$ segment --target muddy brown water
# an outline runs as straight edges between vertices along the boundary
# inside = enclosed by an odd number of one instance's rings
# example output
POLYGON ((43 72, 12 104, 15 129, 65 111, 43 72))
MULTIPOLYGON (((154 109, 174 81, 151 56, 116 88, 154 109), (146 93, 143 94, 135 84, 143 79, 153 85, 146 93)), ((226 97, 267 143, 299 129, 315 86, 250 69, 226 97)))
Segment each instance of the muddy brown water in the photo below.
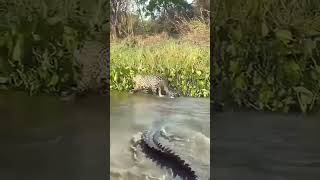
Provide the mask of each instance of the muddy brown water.
POLYGON ((191 165, 198 174, 199 179, 208 179, 210 176, 210 103, 209 99, 203 98, 192 98, 182 97, 173 99, 139 94, 128 94, 114 93, 111 97, 111 103, 110 115, 111 120, 110 129, 111 142, 110 157, 111 175, 112 179, 125 179, 140 180, 155 179, 164 180, 179 179, 179 177, 173 178, 168 170, 162 168, 143 156, 143 154, 138 154, 138 160, 134 161, 131 153, 128 147, 130 147, 130 140, 135 134, 151 127, 156 123, 165 124, 167 128, 168 133, 179 136, 187 141, 183 143, 176 143, 172 148, 187 161, 188 159, 191 165))

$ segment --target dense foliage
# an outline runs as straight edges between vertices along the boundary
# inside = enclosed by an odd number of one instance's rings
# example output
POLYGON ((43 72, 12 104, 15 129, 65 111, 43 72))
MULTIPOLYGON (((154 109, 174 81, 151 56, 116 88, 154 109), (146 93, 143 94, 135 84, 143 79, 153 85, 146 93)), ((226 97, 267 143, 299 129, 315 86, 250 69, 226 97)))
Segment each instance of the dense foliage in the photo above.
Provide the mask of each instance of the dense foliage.
POLYGON ((14 1, 6 0, 0 0, 0 16, 2 17, 0 21, 0 87, 21 89, 27 91, 31 94, 40 92, 53 93, 57 93, 62 90, 70 87, 74 82, 75 65, 74 56, 75 50, 80 47, 85 40, 95 38, 98 32, 106 32, 107 1, 102 1, 98 0, 93 2, 74 0, 18 0, 14 1))
POLYGON ((285 112, 299 108, 304 112, 312 111, 319 105, 320 99, 320 7, 320 1, 316 0, 303 0, 299 1, 291 0, 217 0, 213 5, 213 11, 212 30, 214 33, 214 55, 215 63, 213 68, 214 74, 214 84, 217 89, 219 85, 225 84, 223 91, 228 93, 227 97, 231 97, 233 102, 260 110, 283 111, 285 112))

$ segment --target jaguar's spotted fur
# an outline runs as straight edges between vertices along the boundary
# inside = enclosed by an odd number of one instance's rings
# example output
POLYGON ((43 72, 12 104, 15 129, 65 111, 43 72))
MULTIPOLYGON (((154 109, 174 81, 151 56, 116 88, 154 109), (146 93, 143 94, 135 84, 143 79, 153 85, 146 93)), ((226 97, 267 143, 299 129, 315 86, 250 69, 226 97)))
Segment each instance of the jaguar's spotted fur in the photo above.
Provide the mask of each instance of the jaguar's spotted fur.
POLYGON ((110 68, 109 63, 109 58, 110 50, 101 43, 93 41, 90 41, 85 43, 83 47, 76 53, 76 62, 80 67, 80 72, 77 78, 76 76, 77 82, 77 91, 81 92, 85 92, 90 90, 93 91, 97 91, 104 92, 108 89, 109 85, 109 81, 108 74, 110 68))
POLYGON ((146 90, 150 91, 155 94, 158 93, 160 97, 163 97, 164 95, 168 96, 172 98, 178 96, 179 96, 179 94, 172 91, 170 87, 167 79, 161 76, 155 75, 137 75, 133 78, 133 82, 135 83, 134 90, 133 88, 132 92, 142 91, 140 90, 146 90), (164 94, 161 93, 165 92, 164 93, 164 94))

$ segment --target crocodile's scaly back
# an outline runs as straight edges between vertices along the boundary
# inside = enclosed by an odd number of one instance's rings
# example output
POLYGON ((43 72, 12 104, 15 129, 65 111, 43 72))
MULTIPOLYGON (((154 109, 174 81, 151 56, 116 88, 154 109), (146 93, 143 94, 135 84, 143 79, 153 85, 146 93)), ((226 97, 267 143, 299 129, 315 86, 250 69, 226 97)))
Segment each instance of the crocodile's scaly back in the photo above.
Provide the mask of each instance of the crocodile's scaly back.
POLYGON ((182 180, 197 180, 197 176, 196 176, 194 171, 191 169, 189 164, 188 164, 183 160, 172 150, 167 147, 166 147, 158 141, 158 139, 161 135, 161 129, 152 129, 154 130, 149 130, 144 132, 142 135, 140 145, 143 152, 146 156, 162 167, 167 167, 165 168, 171 169, 174 177, 178 176, 182 178, 184 179, 182 180))

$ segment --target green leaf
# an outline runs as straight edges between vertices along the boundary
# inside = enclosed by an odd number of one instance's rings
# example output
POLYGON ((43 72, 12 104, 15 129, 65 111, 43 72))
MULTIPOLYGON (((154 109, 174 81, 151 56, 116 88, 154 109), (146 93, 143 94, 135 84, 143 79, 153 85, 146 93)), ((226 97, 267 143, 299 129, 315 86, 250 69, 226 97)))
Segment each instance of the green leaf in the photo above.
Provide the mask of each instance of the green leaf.
POLYGON ((253 76, 253 83, 254 85, 258 85, 262 83, 262 80, 260 76, 253 76))
POLYGON ((53 17, 47 18, 47 21, 49 25, 54 25, 58 23, 63 21, 63 17, 61 16, 55 16, 53 17))
POLYGON ((293 40, 292 35, 292 33, 290 31, 286 30, 280 30, 276 31, 276 36, 277 38, 285 43, 287 43, 292 40, 293 40))
POLYGON ((48 14, 48 7, 45 1, 41 1, 41 4, 42 16, 45 20, 46 19, 48 14))
POLYGON ((320 66, 318 65, 316 65, 315 69, 317 73, 320 73, 320 66))
POLYGON ((288 96, 290 97, 287 97, 281 101, 287 105, 295 103, 295 102, 292 97, 288 96))
POLYGON ((56 86, 59 80, 59 76, 56 74, 54 74, 51 79, 51 80, 48 85, 49 86, 56 86))
POLYGON ((303 104, 308 105, 312 103, 313 97, 314 96, 310 96, 306 94, 301 94, 301 101, 303 104))
POLYGON ((234 75, 238 74, 240 71, 240 65, 238 61, 231 61, 230 64, 229 71, 234 75))
POLYGON ((259 97, 259 99, 263 104, 267 104, 272 97, 273 97, 273 92, 269 89, 271 88, 265 87, 263 89, 262 87, 259 97))
POLYGON ((299 87, 295 87, 293 88, 295 92, 300 93, 308 94, 309 95, 313 95, 313 93, 311 91, 304 87, 300 86, 299 87))
POLYGON ((312 106, 314 102, 313 101, 314 96, 312 92, 306 88, 301 86, 297 87, 294 87, 295 92, 296 91, 298 98, 301 111, 305 113, 308 109, 308 105, 312 106))
POLYGON ((308 39, 304 41, 304 51, 307 56, 312 56, 312 53, 313 51, 316 47, 316 41, 310 40, 312 39, 308 39))
POLYGON ((300 71, 300 67, 299 64, 295 63, 297 62, 292 61, 288 64, 291 71, 300 71))
POLYGON ((23 34, 19 34, 17 37, 17 39, 15 43, 13 51, 12 58, 14 61, 18 61, 20 62, 23 55, 23 50, 24 36, 23 34))
POLYGON ((233 39, 237 41, 240 41, 242 38, 242 32, 241 27, 239 24, 236 28, 231 31, 232 35, 233 35, 233 39))
POLYGON ((32 34, 33 39, 36 41, 40 41, 41 39, 40 35, 36 34, 32 34))
POLYGON ((235 88, 240 89, 244 89, 245 87, 245 83, 244 78, 241 74, 240 76, 237 76, 234 81, 235 83, 235 88))
POLYGON ((262 37, 264 37, 268 35, 269 34, 269 30, 265 22, 264 21, 261 25, 261 29, 262 37))
POLYGON ((7 83, 9 79, 5 77, 0 77, 0 84, 4 84, 7 83))

